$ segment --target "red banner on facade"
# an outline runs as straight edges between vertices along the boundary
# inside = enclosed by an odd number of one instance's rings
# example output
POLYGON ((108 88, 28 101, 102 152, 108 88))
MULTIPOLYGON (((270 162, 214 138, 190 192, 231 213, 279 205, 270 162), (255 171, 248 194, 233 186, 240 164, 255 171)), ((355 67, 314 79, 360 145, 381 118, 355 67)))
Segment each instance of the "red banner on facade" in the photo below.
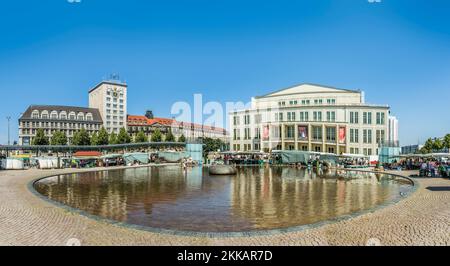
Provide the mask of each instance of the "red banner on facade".
POLYGON ((269 126, 264 126, 263 129, 263 140, 267 141, 268 139, 269 141, 269 134, 270 130, 269 126))
POLYGON ((339 143, 341 144, 345 144, 346 142, 346 128, 344 127, 339 127, 339 143))

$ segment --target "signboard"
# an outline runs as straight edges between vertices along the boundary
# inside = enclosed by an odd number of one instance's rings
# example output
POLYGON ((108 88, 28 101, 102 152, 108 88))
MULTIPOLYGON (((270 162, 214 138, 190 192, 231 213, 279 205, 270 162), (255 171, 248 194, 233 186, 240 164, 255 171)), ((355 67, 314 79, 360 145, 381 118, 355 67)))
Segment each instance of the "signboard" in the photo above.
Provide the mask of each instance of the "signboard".
POLYGON ((301 140, 308 140, 308 126, 298 126, 298 139, 301 140))
POLYGON ((345 144, 346 142, 346 128, 344 127, 339 127, 339 143, 341 144, 345 144))
POLYGON ((267 141, 268 139, 269 141, 269 135, 270 129, 268 125, 267 126, 263 126, 263 140, 267 141))

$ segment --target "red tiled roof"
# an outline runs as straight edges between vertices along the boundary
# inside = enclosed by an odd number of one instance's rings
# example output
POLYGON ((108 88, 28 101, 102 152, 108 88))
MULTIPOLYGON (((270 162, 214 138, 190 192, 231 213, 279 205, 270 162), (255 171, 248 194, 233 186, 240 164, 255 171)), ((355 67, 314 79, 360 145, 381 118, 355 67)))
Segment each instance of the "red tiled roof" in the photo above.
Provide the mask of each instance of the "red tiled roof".
POLYGON ((160 118, 148 119, 148 118, 144 116, 128 115, 128 125, 135 125, 150 126, 156 124, 156 123, 168 126, 177 126, 190 128, 208 130, 217 132, 221 132, 221 133, 225 131, 225 129, 217 127, 214 127, 203 125, 192 123, 184 122, 180 122, 173 119, 164 118, 160 118))
POLYGON ((93 151, 79 151, 74 154, 75 157, 97 157, 102 155, 102 153, 101 152, 93 151))

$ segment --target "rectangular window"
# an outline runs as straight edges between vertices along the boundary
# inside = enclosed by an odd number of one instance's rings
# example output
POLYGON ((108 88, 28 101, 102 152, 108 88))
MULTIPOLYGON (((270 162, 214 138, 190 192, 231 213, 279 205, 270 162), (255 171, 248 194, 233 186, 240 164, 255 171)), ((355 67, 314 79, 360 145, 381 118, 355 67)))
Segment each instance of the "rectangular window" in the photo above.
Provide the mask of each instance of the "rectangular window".
POLYGON ((327 111, 327 121, 330 122, 335 122, 336 120, 336 112, 334 111, 327 111))
POLYGON ((326 130, 326 135, 327 141, 331 142, 335 142, 336 140, 336 128, 334 127, 327 127, 326 130))
POLYGON ((313 140, 320 141, 321 141, 323 136, 322 133, 322 127, 318 126, 314 126, 312 127, 313 135, 313 140))
POLYGON ((316 110, 313 114, 314 121, 322 121, 322 112, 318 111, 320 112, 316 112, 316 110))
POLYGON ((285 134, 286 138, 290 139, 294 139, 295 137, 295 127, 293 126, 286 126, 285 130, 286 128, 286 130, 285 134))

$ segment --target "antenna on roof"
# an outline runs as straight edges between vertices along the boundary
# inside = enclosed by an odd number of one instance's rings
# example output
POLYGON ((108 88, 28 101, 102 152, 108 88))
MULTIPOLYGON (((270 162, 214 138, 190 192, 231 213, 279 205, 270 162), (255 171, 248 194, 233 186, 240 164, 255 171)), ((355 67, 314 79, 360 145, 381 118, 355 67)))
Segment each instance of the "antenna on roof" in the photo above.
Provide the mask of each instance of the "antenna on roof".
POLYGON ((112 80, 116 80, 116 81, 120 80, 120 75, 116 73, 112 73, 110 76, 111 81, 112 80))

